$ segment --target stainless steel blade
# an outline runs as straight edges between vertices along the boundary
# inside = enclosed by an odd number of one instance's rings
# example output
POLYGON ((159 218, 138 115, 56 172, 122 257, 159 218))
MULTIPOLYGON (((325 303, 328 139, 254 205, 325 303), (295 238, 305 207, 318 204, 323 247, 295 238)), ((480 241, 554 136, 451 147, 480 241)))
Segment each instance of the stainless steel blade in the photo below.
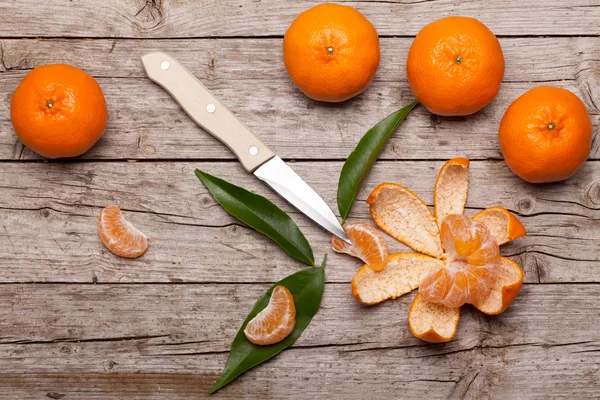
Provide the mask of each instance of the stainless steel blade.
POLYGON ((305 182, 279 157, 276 156, 254 171, 254 175, 263 181, 285 199, 299 210, 325 229, 346 242, 351 243, 345 232, 331 209, 319 195, 305 182))

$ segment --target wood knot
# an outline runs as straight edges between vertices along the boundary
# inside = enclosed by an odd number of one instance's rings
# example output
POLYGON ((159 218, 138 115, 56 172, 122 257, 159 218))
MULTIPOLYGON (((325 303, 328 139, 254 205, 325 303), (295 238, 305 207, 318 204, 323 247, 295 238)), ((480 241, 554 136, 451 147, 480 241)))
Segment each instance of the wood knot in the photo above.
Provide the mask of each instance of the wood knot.
POLYGON ((133 16, 133 23, 138 27, 140 31, 148 31, 155 28, 164 21, 163 4, 162 0, 149 0, 144 2, 137 10, 133 16))
POLYGON ((517 207, 520 213, 525 213, 529 212, 532 208, 533 207, 533 203, 531 199, 527 198, 523 198, 517 201, 517 207))
POLYGON ((216 62, 215 57, 211 57, 210 61, 208 63, 208 75, 211 76, 214 72, 216 64, 216 62))
POLYGON ((41 212, 42 217, 47 218, 49 218, 50 214, 50 211, 47 209, 43 209, 41 212))
POLYGON ((204 205, 209 205, 213 202, 212 201, 210 197, 211 196, 203 196, 200 200, 201 204, 204 205))
POLYGON ((589 187, 587 191, 587 198, 590 203, 594 205, 599 205, 600 203, 600 181, 594 181, 589 187))

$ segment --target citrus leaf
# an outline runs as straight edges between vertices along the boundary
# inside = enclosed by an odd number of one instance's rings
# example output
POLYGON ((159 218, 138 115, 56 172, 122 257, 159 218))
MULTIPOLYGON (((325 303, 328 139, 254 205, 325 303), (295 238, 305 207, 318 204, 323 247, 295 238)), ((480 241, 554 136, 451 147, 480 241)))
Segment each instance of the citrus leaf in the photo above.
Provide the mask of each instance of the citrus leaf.
POLYGON ((391 135, 410 112, 419 102, 415 101, 407 106, 391 114, 367 131, 354 150, 347 159, 342 168, 338 184, 337 202, 339 211, 343 221, 345 221, 351 210, 362 183, 368 174, 373 164, 391 135))
POLYGON ((308 265, 314 266, 314 258, 312 250, 308 242, 298 227, 288 215, 267 199, 197 169, 195 173, 200 180, 207 188, 215 199, 228 213, 259 232, 269 237, 291 256, 308 265))
POLYGON ((317 268, 307 268, 291 275, 273 285, 255 304, 239 330, 232 343, 230 353, 223 373, 208 393, 213 393, 232 381, 244 372, 273 357, 294 343, 300 336, 317 312, 320 306, 324 288, 324 268, 327 256, 325 255, 321 266, 317 268), (251 320, 268 305, 272 291, 278 285, 284 285, 293 295, 296 311, 296 324, 291 334, 282 341, 273 345, 263 346, 256 345, 247 340, 244 334, 244 330, 247 324, 251 320))

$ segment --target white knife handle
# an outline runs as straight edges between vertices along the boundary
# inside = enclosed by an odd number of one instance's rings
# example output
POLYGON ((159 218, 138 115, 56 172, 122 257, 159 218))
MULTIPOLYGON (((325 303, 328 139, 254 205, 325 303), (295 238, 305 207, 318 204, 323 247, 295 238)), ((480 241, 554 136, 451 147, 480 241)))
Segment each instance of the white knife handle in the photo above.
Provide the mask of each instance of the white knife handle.
POLYGON ((234 153, 247 171, 251 172, 276 155, 265 145, 217 99, 213 95, 198 79, 175 59, 162 52, 153 52, 142 56, 142 61, 149 78, 169 92, 190 117, 201 127, 223 143, 234 153))

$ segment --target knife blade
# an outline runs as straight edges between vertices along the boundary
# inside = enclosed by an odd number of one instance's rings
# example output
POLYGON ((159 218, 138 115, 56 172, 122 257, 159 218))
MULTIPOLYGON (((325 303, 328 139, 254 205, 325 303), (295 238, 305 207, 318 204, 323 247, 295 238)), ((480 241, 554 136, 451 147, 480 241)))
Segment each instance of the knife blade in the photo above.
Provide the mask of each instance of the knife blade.
POLYGON ((223 143, 234 153, 247 172, 252 173, 305 215, 328 231, 346 242, 351 243, 332 210, 323 199, 282 160, 263 143, 240 121, 187 69, 172 57, 162 52, 152 52, 142 56, 142 62, 148 77, 167 91, 179 104, 188 115, 201 127, 223 143))

